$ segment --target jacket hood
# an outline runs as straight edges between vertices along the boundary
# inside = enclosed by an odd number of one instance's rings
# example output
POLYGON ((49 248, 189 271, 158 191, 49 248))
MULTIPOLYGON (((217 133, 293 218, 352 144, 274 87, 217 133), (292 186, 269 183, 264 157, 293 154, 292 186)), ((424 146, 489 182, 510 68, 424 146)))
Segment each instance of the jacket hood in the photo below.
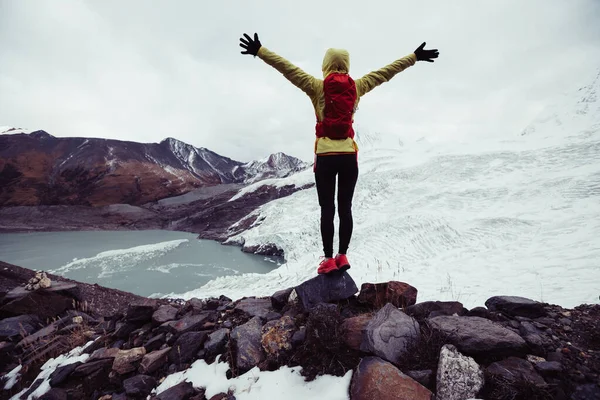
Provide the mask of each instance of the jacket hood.
POLYGON ((349 54, 347 50, 341 49, 329 48, 326 52, 323 61, 322 68, 323 76, 324 78, 331 73, 335 72, 344 73, 349 73, 349 69, 350 65, 349 54))

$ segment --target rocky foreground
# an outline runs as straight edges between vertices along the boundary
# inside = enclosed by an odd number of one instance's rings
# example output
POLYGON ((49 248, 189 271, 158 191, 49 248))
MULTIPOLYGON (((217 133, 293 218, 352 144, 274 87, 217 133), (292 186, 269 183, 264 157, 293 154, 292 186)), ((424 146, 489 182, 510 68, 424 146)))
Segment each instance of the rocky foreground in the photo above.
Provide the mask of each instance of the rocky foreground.
MULTIPOLYGON (((417 289, 406 283, 396 281, 362 285, 359 291, 348 272, 341 274, 316 277, 292 288, 284 288, 270 297, 233 300, 223 296, 204 300, 157 300, 135 297, 114 296, 112 315, 101 301, 95 303, 89 285, 53 279, 51 287, 26 290, 26 281, 3 295, 0 302, 0 398, 26 399, 30 395, 44 399, 206 399, 204 388, 185 381, 159 393, 156 388, 168 375, 187 369, 198 359, 212 364, 218 356, 229 364, 228 378, 238 376, 257 366, 262 370, 275 370, 283 366, 302 366, 302 373, 308 381, 322 374, 341 376, 352 370, 349 399, 438 399, 600 399, 600 305, 583 305, 571 310, 518 297, 496 296, 487 300, 485 306, 468 310, 459 302, 417 302, 417 289), (55 369, 40 369, 50 359, 81 346, 81 355, 55 369)), ((213 395, 209 400, 236 399, 236 392, 213 395)), ((27 279, 35 276, 30 270, 27 279)))

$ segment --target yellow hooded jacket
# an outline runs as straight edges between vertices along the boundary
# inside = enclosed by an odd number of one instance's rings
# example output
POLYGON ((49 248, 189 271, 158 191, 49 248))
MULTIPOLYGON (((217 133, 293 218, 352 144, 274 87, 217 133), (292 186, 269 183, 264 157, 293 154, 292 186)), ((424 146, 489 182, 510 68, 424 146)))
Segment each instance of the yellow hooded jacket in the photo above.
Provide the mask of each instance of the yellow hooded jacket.
MULTIPOLYGON (((318 79, 307 73, 287 60, 264 47, 260 46, 257 56, 280 72, 286 78, 310 97, 318 121, 322 121, 324 117, 324 110, 325 102, 322 79, 318 79)), ((356 105, 358 105, 361 97, 376 87, 388 81, 400 72, 416 63, 416 55, 412 53, 378 70, 371 72, 360 78, 355 80, 357 95, 356 105)), ((327 137, 323 137, 315 139, 315 155, 330 155, 344 153, 354 153, 358 151, 358 147, 354 139, 335 140, 327 137)), ((350 62, 347 50, 330 48, 325 54, 322 65, 323 79, 333 72, 344 73, 349 73, 350 62)))

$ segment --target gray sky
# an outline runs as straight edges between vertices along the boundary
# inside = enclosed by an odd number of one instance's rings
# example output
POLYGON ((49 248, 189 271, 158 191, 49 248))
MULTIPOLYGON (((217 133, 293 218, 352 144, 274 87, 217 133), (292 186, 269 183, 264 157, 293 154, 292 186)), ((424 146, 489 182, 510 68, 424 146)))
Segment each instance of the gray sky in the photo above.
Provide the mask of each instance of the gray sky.
POLYGON ((364 97, 355 118, 356 130, 399 136, 408 141, 424 137, 431 141, 450 140, 475 135, 517 134, 555 96, 577 87, 600 62, 600 0, 565 0, 355 1, 334 2, 318 0, 288 1, 146 1, 0 0, 0 124, 32 129, 44 129, 56 136, 103 137, 155 143, 169 136, 206 148, 244 162, 280 151, 311 161, 312 157, 315 118, 309 98, 260 59, 240 55, 239 38, 243 32, 258 32, 263 45, 321 78, 321 61, 327 47, 347 48, 351 56, 351 74, 357 78, 411 52, 425 40, 428 48, 439 48, 440 58, 433 64, 420 62, 364 97))

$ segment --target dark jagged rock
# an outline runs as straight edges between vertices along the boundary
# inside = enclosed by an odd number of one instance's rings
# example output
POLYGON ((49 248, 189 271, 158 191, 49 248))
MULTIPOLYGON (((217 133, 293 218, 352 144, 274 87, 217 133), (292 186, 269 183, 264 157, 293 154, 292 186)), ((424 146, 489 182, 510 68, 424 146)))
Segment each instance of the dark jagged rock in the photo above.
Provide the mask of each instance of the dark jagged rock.
POLYGON ((120 350, 119 348, 114 347, 112 348, 101 348, 93 352, 87 361, 89 362, 92 361, 100 359, 114 359, 116 357, 120 350))
POLYGON ((147 352, 152 352, 152 351, 160 349, 165 342, 166 340, 166 336, 163 332, 158 335, 153 337, 149 340, 143 345, 146 349, 147 352))
POLYGON ((288 302, 290 295, 292 292, 294 288, 288 288, 275 292, 271 297, 271 303, 272 307, 276 310, 282 310, 284 307, 288 302))
POLYGON ((429 390, 397 369, 394 365, 377 357, 368 356, 362 359, 352 377, 350 389, 350 396, 353 399, 370 400, 431 400, 432 394, 429 390))
POLYGON ((207 355, 212 356, 222 353, 225 349, 229 339, 230 330, 226 328, 221 328, 208 335, 208 338, 204 344, 204 348, 207 355))
POLYGON ((418 290, 407 283, 395 281, 389 281, 391 282, 377 283, 363 283, 358 298, 359 302, 371 305, 373 308, 378 309, 390 303, 399 308, 407 307, 416 304, 418 290))
POLYGON ((103 370, 107 370, 107 375, 111 368, 113 363, 113 359, 101 359, 81 364, 76 367, 71 374, 71 376, 76 377, 84 377, 90 375, 94 373, 103 370))
POLYGON ((498 311, 510 316, 526 317, 531 318, 536 318, 545 316, 546 314, 543 303, 538 302, 527 298, 515 296, 493 296, 485 302, 486 307, 492 311, 498 311))
POLYGON ((41 319, 53 318, 61 314, 68 309, 74 308, 74 301, 81 301, 81 296, 78 285, 59 282, 50 287, 31 291, 27 290, 23 287, 18 287, 9 292, 4 296, 0 310, 0 318, 27 314, 36 315, 41 319))
POLYGON ((35 315, 27 314, 29 315, 21 315, 0 320, 0 340, 10 339, 14 339, 22 335, 29 335, 37 331, 41 326, 41 320, 35 315))
POLYGON ((431 317, 443 315, 452 315, 456 314, 462 316, 466 314, 469 311, 463 307, 462 303, 453 301, 426 301, 409 306, 405 308, 404 312, 409 315, 417 319, 421 319, 431 317), (435 315, 430 315, 435 312, 435 315))
POLYGON ((159 325, 169 321, 175 320, 178 312, 177 308, 170 305, 162 305, 153 313, 152 318, 153 322, 159 325))
POLYGON ((247 314, 251 317, 257 316, 265 320, 267 316, 272 310, 271 299, 265 299, 247 298, 239 301, 235 308, 235 309, 243 312, 247 314))
POLYGON ((354 295, 358 290, 354 281, 346 271, 341 274, 337 273, 319 275, 302 283, 294 289, 304 309, 308 310, 320 303, 327 303, 346 299, 354 295))
POLYGON ((201 331, 197 332, 188 332, 183 334, 178 338, 169 354, 169 361, 174 364, 184 364, 188 363, 194 359, 198 351, 203 345, 208 335, 207 332, 201 331))
POLYGON ((262 323, 259 316, 257 316, 241 326, 234 328, 231 334, 231 338, 234 340, 237 356, 236 361, 236 365, 239 370, 244 372, 250 369, 265 359, 265 355, 261 343, 262 335, 261 331, 262 327, 262 323))
POLYGON ((153 373, 159 369, 168 362, 168 355, 172 348, 167 346, 166 348, 159 350, 153 351, 145 355, 140 363, 139 372, 143 374, 149 374, 153 373))
POLYGON ((155 378, 147 375, 138 375, 131 378, 125 379, 123 382, 123 386, 127 395, 135 397, 144 397, 148 396, 157 383, 155 378))
POLYGON ((130 304, 127 310, 125 317, 127 321, 134 322, 146 322, 151 321, 154 312, 157 306, 155 301, 147 301, 143 303, 138 303, 130 304))
POLYGON ((67 379, 76 368, 80 366, 82 362, 73 363, 58 367, 50 376, 50 383, 49 381, 51 387, 57 387, 67 379))
POLYGON ((195 393, 193 386, 190 382, 184 381, 164 391, 157 395, 157 400, 189 400, 195 393))
POLYGON ((166 327, 168 331, 178 336, 184 333, 201 330, 206 323, 211 321, 214 316, 214 312, 203 312, 196 315, 189 315, 177 321, 173 321, 167 322, 161 326, 166 327))
POLYGON ((462 353, 472 356, 505 356, 522 354, 525 352, 526 344, 524 340, 517 334, 484 318, 476 317, 440 316, 427 320, 432 328, 440 332, 446 336, 450 342, 456 346, 462 353))
POLYGON ((407 315, 390 303, 388 303, 375 314, 366 325, 361 346, 362 351, 371 353, 385 360, 396 364, 406 352, 409 344, 416 342, 420 339, 420 334, 419 323, 411 317, 407 315))

